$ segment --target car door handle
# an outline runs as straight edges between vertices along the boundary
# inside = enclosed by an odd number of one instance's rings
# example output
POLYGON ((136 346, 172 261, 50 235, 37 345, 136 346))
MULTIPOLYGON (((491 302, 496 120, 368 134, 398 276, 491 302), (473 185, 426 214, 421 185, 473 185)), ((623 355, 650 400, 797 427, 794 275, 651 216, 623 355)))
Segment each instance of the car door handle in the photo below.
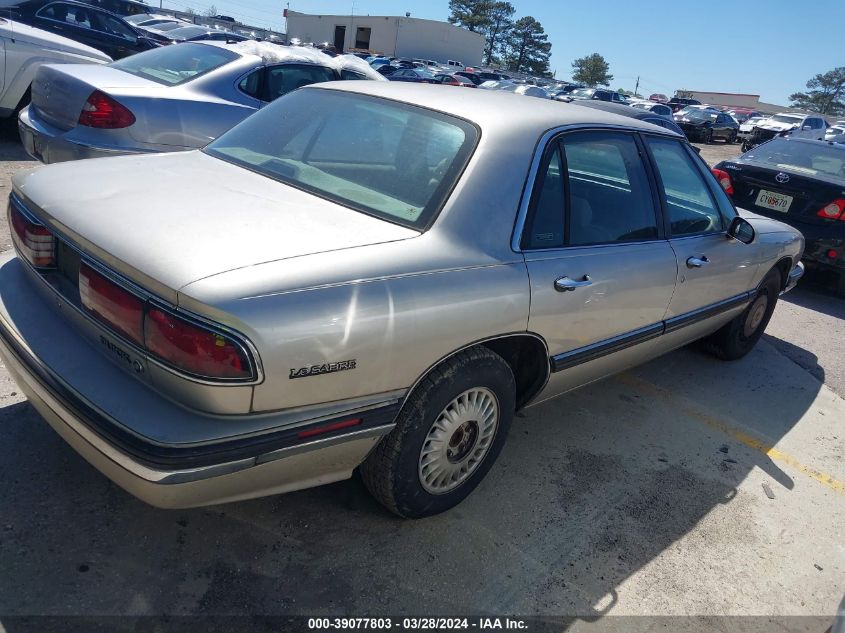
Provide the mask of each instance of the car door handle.
POLYGON ((554 285, 555 290, 560 292, 573 291, 578 288, 592 285, 592 281, 588 275, 584 275, 583 280, 577 281, 565 276, 555 280, 554 285))
POLYGON ((700 268, 710 263, 710 260, 704 255, 699 258, 694 256, 687 259, 686 264, 688 268, 700 268))

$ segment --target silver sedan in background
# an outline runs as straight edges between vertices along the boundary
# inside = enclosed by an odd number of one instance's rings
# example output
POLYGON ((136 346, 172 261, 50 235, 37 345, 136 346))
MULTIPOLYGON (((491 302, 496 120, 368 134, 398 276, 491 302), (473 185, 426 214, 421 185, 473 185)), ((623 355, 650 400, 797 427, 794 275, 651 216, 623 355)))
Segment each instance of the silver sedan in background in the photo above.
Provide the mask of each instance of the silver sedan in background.
POLYGON ((178 151, 200 148, 276 98, 304 85, 341 79, 385 81, 383 77, 362 60, 352 55, 331 57, 311 48, 283 46, 264 42, 247 41, 235 44, 220 42, 193 42, 164 47, 129 57, 107 66, 69 65, 41 67, 32 84, 32 104, 20 113, 19 128, 23 145, 31 156, 46 163, 123 154, 178 151))

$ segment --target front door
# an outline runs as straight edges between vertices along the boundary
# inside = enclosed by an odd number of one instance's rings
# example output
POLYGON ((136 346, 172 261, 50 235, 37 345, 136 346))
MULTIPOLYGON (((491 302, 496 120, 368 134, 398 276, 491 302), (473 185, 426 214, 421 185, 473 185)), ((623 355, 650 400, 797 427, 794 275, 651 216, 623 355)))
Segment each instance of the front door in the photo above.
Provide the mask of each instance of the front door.
POLYGON ((658 223, 657 206, 637 139, 633 134, 620 131, 596 130, 567 133, 549 145, 537 178, 520 244, 527 264, 531 287, 530 330, 541 335, 548 344, 553 373, 541 400, 589 382, 630 364, 635 364, 637 346, 662 334, 662 322, 674 290, 677 270, 675 256, 658 223))
POLYGON ((676 255, 678 272, 677 285, 667 313, 667 330, 713 317, 724 320, 745 306, 757 268, 754 245, 749 245, 727 238, 726 230, 734 211, 726 196, 718 186, 708 183, 704 166, 683 142, 669 138, 648 136, 646 141, 654 160, 659 189, 662 195, 670 243, 676 255))

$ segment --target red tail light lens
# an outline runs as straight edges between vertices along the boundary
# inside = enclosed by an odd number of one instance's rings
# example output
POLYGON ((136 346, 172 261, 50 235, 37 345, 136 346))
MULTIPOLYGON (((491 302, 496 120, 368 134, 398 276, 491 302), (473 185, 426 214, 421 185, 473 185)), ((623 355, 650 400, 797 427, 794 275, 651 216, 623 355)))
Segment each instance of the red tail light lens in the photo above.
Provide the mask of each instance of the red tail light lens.
POLYGON ((80 266, 79 277, 79 289, 81 302, 84 307, 92 316, 128 338, 139 345, 143 346, 143 335, 144 301, 115 283, 83 262, 80 266))
POLYGON ((252 377, 252 370, 247 354, 242 345, 224 334, 201 327, 189 321, 154 307, 149 307, 144 324, 144 337, 148 351, 177 368, 196 376, 215 379, 248 379, 252 377))
POLYGON ((49 268, 55 266, 56 239, 47 228, 22 213, 15 205, 10 203, 9 208, 9 218, 12 236, 20 254, 24 257, 34 266, 38 268, 49 268))
POLYGON ((730 176, 727 172, 719 169, 713 168, 711 171, 718 181, 724 190, 728 195, 734 195, 734 190, 730 176))
POLYGON ((834 219, 845 220, 845 199, 836 199, 822 208, 817 212, 817 216, 827 219, 834 219))
POLYGON ((102 129, 119 129, 128 127, 136 123, 136 118, 130 110, 107 94, 97 90, 92 93, 84 105, 80 114, 78 123, 84 126, 102 129))

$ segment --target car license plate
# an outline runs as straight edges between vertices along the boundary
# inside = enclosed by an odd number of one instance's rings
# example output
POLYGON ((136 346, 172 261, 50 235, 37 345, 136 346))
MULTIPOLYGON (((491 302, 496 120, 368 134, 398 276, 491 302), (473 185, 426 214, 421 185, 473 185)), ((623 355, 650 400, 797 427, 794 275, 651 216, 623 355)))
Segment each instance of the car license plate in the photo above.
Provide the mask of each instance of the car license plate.
POLYGON ((773 210, 786 213, 790 207, 793 200, 793 197, 778 193, 765 190, 760 190, 760 191, 755 202, 756 205, 773 210))

